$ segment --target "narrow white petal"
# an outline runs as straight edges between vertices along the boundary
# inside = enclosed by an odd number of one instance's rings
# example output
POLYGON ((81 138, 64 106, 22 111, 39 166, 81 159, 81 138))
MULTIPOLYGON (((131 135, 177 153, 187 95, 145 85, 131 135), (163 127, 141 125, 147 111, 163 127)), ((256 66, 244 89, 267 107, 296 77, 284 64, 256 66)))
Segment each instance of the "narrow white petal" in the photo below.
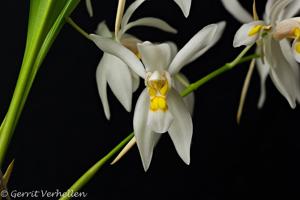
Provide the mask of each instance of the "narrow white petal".
POLYGON ((282 20, 283 18, 283 13, 285 8, 290 4, 292 0, 279 0, 281 1, 276 1, 272 7, 271 10, 270 17, 270 21, 271 25, 275 27, 277 22, 282 20))
POLYGON ((221 1, 228 12, 233 15, 236 19, 242 23, 248 23, 252 21, 253 20, 252 16, 247 10, 242 7, 238 0, 221 0, 221 1))
POLYGON ((171 53, 171 59, 172 61, 178 52, 178 49, 176 44, 173 42, 167 42, 170 47, 171 53))
POLYGON ((287 99, 289 103, 292 108, 295 108, 296 104, 296 99, 299 95, 299 71, 297 72, 294 71, 294 67, 292 67, 290 63, 292 61, 288 61, 284 55, 280 46, 279 42, 276 41, 272 39, 270 39, 265 42, 266 48, 266 58, 267 60, 270 64, 271 69, 270 70, 270 76, 274 84, 281 94, 287 99))
POLYGON ((107 97, 107 88, 106 71, 106 67, 109 67, 109 58, 106 53, 105 53, 100 61, 96 71, 96 80, 97 82, 98 90, 101 100, 106 118, 109 120, 110 118, 110 112, 109 105, 107 97))
POLYGON ((135 0, 127 9, 122 19, 121 28, 122 29, 127 25, 132 15, 139 6, 144 2, 146 1, 144 0, 135 0))
POLYGON ((160 19, 152 17, 145 17, 129 23, 122 28, 122 32, 124 33, 130 29, 134 27, 141 26, 146 26, 150 27, 157 28, 166 32, 168 32, 176 34, 177 32, 177 30, 171 26, 166 22, 160 19))
POLYGON ((93 17, 93 10, 91 0, 87 0, 85 1, 86 3, 87 10, 88 12, 90 17, 93 17))
POLYGON ((149 110, 147 124, 150 129, 151 127, 151 130, 157 133, 163 133, 167 132, 169 128, 173 122, 174 119, 172 114, 171 114, 169 110, 165 111, 156 111, 154 112, 149 110))
POLYGON ((263 18, 264 16, 264 20, 268 25, 270 22, 270 21, 271 16, 270 18, 271 11, 271 7, 272 8, 274 4, 277 0, 268 0, 265 7, 265 12, 263 18))
POLYGON ((265 62, 266 63, 262 63, 262 61, 259 57, 256 61, 256 64, 258 72, 260 79, 260 95, 258 103, 258 108, 262 108, 264 104, 266 97, 266 80, 268 76, 270 68, 270 66, 265 62))
POLYGON ((259 38, 260 32, 260 31, 254 34, 250 34, 253 29, 258 26, 264 25, 264 22, 262 21, 254 21, 247 24, 243 24, 240 28, 235 35, 233 43, 233 46, 236 48, 245 45, 245 46, 254 44, 257 40, 259 38))
POLYGON ((193 131, 193 125, 191 116, 186 107, 182 99, 179 95, 175 90, 171 90, 173 91, 170 91, 169 100, 169 104, 170 110, 172 113, 174 117, 174 121, 169 129, 169 134, 175 146, 177 152, 182 159, 186 164, 190 164, 190 150, 193 131))
POLYGON ((187 18, 189 14, 191 6, 192 0, 174 0, 181 9, 185 17, 187 18))
POLYGON ((202 49, 198 52, 189 60, 188 59, 186 63, 184 63, 184 66, 192 62, 201 56, 206 52, 213 46, 218 42, 222 35, 224 31, 226 24, 227 23, 223 21, 218 23, 217 24, 217 28, 216 32, 212 35, 212 37, 206 39, 211 39, 209 43, 206 47, 202 49))
POLYGON ((147 126, 147 120, 149 108, 149 99, 148 94, 146 89, 145 89, 140 96, 136 104, 133 121, 134 131, 135 136, 137 141, 137 144, 143 164, 145 171, 148 169, 152 158, 154 146, 155 146, 161 134, 156 133, 152 132, 150 128, 148 127, 147 126))
POLYGON ((293 54, 295 59, 299 64, 300 62, 300 42, 298 40, 294 40, 293 45, 292 44, 293 54))
POLYGON ((106 68, 106 78, 109 85, 113 93, 128 112, 132 111, 131 110, 132 98, 132 76, 130 70, 126 64, 123 61, 116 57, 112 55, 108 55, 109 57, 109 64, 106 68))
MULTIPOLYGON (((179 76, 184 82, 184 84, 181 82, 176 78, 173 79, 174 87, 178 92, 179 93, 180 93, 185 90, 185 89, 190 83, 187 78, 186 76, 181 73, 180 73, 175 76, 179 76)), ((193 114, 195 98, 194 91, 187 96, 183 98, 185 104, 189 111, 191 115, 193 114)))
POLYGON ((140 77, 134 72, 130 69, 131 74, 132 78, 132 92, 135 92, 139 87, 140 81, 140 77))
POLYGON ((188 43, 179 51, 171 63, 169 69, 170 74, 175 74, 179 72, 185 64, 186 63, 192 59, 198 52, 210 45, 213 38, 218 28, 218 25, 214 24, 212 24, 205 27, 199 31, 196 35, 192 37, 188 43))
POLYGON ((131 51, 115 41, 104 37, 98 36, 94 34, 89 34, 90 38, 101 50, 105 52, 113 55, 119 58, 125 62, 130 68, 140 76, 143 78, 145 77, 145 70, 143 65, 134 53, 131 52, 131 51))
POLYGON ((146 42, 138 44, 138 49, 141 55, 141 58, 145 66, 147 71, 163 70, 167 70, 168 67, 170 63, 171 57, 171 51, 170 47, 168 43, 164 43, 156 45, 149 42, 146 42))
POLYGON ((101 36, 104 37, 112 37, 112 34, 107 26, 105 21, 103 21, 99 23, 96 30, 96 34, 101 36))
POLYGON ((283 19, 291 18, 292 17, 298 14, 299 14, 300 8, 300 1, 298 0, 294 0, 294 1, 290 3, 286 9, 284 11, 285 15, 284 13, 283 19))

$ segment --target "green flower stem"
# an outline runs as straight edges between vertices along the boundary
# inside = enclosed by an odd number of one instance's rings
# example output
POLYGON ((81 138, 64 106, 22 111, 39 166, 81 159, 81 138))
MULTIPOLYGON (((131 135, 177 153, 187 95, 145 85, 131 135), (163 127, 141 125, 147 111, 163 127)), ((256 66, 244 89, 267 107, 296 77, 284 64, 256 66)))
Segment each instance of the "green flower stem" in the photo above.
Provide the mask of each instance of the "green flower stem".
POLYGON ((67 23, 69 24, 77 31, 82 35, 89 40, 90 40, 89 36, 90 35, 86 32, 79 26, 69 17, 67 17, 66 20, 67 23))
POLYGON ((232 62, 228 63, 209 74, 197 81, 191 84, 182 92, 181 91, 181 96, 185 97, 186 96, 192 92, 197 89, 204 84, 225 72, 230 70, 239 64, 250 61, 254 58, 260 57, 256 54, 254 54, 246 57, 242 57, 251 49, 252 46, 247 46, 232 62))
MULTIPOLYGON (((79 191, 97 172, 103 165, 117 153, 133 138, 134 134, 135 133, 132 133, 129 135, 123 140, 113 149, 104 157, 101 159, 95 164, 86 172, 68 189, 68 192, 73 193, 79 191)), ((71 198, 70 196, 63 196, 59 199, 62 200, 67 200, 71 198)))
MULTIPOLYGON (((259 58, 259 55, 255 54, 243 57, 250 49, 252 47, 247 47, 231 62, 226 64, 220 68, 214 71, 206 76, 202 78, 198 81, 189 85, 181 94, 182 97, 186 96, 198 88, 212 79, 233 68, 237 65, 250 61, 255 58, 259 58)), ((67 190, 73 193, 79 191, 96 173, 102 166, 118 152, 133 138, 134 134, 132 133, 128 136, 112 150, 104 157, 101 159, 95 164, 84 174, 67 190)), ((60 200, 67 200, 71 198, 66 196, 65 197, 61 197, 60 200)))

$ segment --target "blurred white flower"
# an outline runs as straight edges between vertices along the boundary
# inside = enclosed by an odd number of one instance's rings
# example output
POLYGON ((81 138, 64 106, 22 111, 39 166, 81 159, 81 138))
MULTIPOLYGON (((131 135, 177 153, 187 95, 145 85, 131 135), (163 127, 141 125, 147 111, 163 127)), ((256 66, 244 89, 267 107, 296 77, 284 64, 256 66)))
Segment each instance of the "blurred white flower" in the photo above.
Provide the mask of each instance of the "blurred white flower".
POLYGON ((257 42, 257 53, 261 55, 261 58, 256 59, 256 63, 261 81, 261 92, 258 106, 262 107, 266 98, 265 86, 266 78, 270 75, 271 79, 278 90, 287 100, 292 108, 296 108, 296 101, 300 101, 300 86, 299 67, 294 58, 293 57, 293 52, 289 46, 289 42, 286 38, 280 41, 274 39, 273 32, 278 22, 296 15, 300 9, 300 0, 269 0, 267 1, 263 20, 253 19, 249 13, 241 6, 237 0, 221 0, 225 7, 236 19, 245 24, 236 32, 233 44, 235 48, 244 45, 251 45, 257 42))
POLYGON ((88 13, 90 17, 93 17, 93 9, 92 5, 91 0, 85 0, 86 5, 88 13))
POLYGON ((113 40, 95 35, 90 35, 96 42, 99 48, 108 53, 115 55, 121 59, 134 71, 141 77, 144 78, 146 87, 138 99, 135 109, 133 123, 135 136, 143 163, 144 169, 147 170, 150 164, 154 147, 158 141, 162 133, 168 132, 172 140, 179 155, 187 165, 190 163, 190 148, 193 129, 191 114, 183 99, 179 94, 179 88, 176 83, 177 81, 175 77, 183 67, 196 59, 203 54, 218 41, 222 34, 225 25, 224 21, 218 24, 211 24, 200 30, 178 53, 173 43, 153 44, 149 42, 139 43, 138 48, 141 57, 141 61, 129 50, 113 40))
MULTIPOLYGON (((113 93, 128 112, 132 111, 131 110, 132 100, 132 93, 138 88, 139 84, 139 79, 138 75, 128 68, 127 64, 115 56, 105 52, 98 66, 96 73, 96 77, 98 89, 103 106, 106 117, 110 120, 110 112, 109 105, 107 97, 107 82, 110 87, 113 93)), ((128 23, 131 17, 134 12, 145 0, 138 0, 129 6, 122 19, 120 29, 117 34, 117 37, 109 30, 105 22, 101 22, 98 26, 96 33, 100 36, 112 39, 119 43, 135 54, 138 58, 137 42, 142 42, 137 38, 133 36, 125 33, 130 29, 137 26, 148 26, 158 28, 167 32, 176 33, 177 31, 165 22, 159 19, 150 17, 142 18, 132 22, 128 23)), ((96 44, 99 42, 97 37, 90 37, 96 44)))
MULTIPOLYGON (((190 11, 191 5, 191 1, 193 0, 174 0, 181 9, 185 17, 188 17, 190 11)), ((93 15, 93 9, 92 5, 91 0, 85 0, 86 4, 87 10, 91 18, 93 15)))
POLYGON ((292 18, 286 19, 278 23, 275 28, 273 35, 274 38, 278 40, 289 39, 295 40, 292 43, 292 51, 295 59, 299 64, 300 60, 300 17, 294 17, 296 18, 292 18))

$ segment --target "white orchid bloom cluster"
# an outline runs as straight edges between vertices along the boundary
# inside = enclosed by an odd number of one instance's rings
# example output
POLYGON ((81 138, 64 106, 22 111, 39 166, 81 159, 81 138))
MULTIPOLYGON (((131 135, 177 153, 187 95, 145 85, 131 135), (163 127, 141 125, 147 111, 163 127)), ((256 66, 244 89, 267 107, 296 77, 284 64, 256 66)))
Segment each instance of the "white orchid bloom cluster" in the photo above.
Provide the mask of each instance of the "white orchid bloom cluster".
POLYGON ((106 92, 106 81, 109 84, 114 94, 128 111, 130 111, 132 98, 132 92, 137 89, 140 77, 144 79, 145 87, 136 104, 135 109, 133 122, 135 137, 143 163, 144 169, 147 170, 150 164, 154 147, 162 133, 168 132, 172 140, 179 155, 186 164, 190 164, 190 149, 193 130, 193 126, 191 114, 193 112, 194 98, 193 93, 184 98, 180 96, 180 93, 185 87, 184 83, 189 84, 188 79, 179 71, 184 67, 199 57, 212 47, 220 38, 223 32, 225 26, 225 22, 208 25, 201 30, 178 52, 175 43, 169 42, 157 44, 148 41, 144 42, 130 35, 124 33, 130 28, 140 25, 155 27, 173 33, 177 31, 165 22, 155 18, 144 18, 128 23, 129 19, 134 11, 145 1, 143 0, 137 0, 128 8, 123 17, 119 33, 114 37, 103 22, 99 25, 97 33, 89 36, 104 53, 97 70, 97 78, 99 91, 107 118, 111 117, 110 116, 106 92))
POLYGON ((292 108, 296 108, 296 101, 300 102, 300 87, 299 66, 296 61, 300 61, 300 47, 299 38, 300 40, 299 18, 291 18, 299 12, 300 8, 300 0, 268 0, 266 4, 265 12, 262 19, 260 21, 257 15, 254 1, 253 17, 243 8, 237 0, 222 0, 225 7, 236 19, 245 24, 238 30, 234 38, 233 46, 238 47, 244 45, 252 45, 257 43, 257 53, 260 54, 260 58, 256 59, 256 64, 261 80, 261 92, 258 106, 262 107, 264 103, 266 95, 265 83, 268 76, 269 75, 278 90, 287 100, 292 108), (289 40, 290 38, 295 39, 291 49, 289 40))

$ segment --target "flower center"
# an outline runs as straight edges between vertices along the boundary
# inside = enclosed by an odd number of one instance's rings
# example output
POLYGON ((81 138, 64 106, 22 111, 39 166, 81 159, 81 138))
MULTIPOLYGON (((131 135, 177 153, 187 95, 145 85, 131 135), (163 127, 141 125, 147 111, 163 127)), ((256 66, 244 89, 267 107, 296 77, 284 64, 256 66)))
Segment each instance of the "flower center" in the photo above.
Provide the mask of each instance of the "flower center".
POLYGON ((262 31, 266 31, 264 32, 270 31, 272 27, 270 26, 263 25, 259 24, 260 25, 256 25, 252 27, 248 33, 249 38, 250 37, 254 36, 258 34, 262 31))
POLYGON ((154 112, 158 111, 162 111, 165 112, 168 110, 167 97, 170 87, 170 77, 169 73, 164 71, 165 72, 154 71, 153 73, 149 72, 147 74, 145 81, 145 83, 147 87, 148 93, 150 97, 150 107, 149 109, 154 112))

